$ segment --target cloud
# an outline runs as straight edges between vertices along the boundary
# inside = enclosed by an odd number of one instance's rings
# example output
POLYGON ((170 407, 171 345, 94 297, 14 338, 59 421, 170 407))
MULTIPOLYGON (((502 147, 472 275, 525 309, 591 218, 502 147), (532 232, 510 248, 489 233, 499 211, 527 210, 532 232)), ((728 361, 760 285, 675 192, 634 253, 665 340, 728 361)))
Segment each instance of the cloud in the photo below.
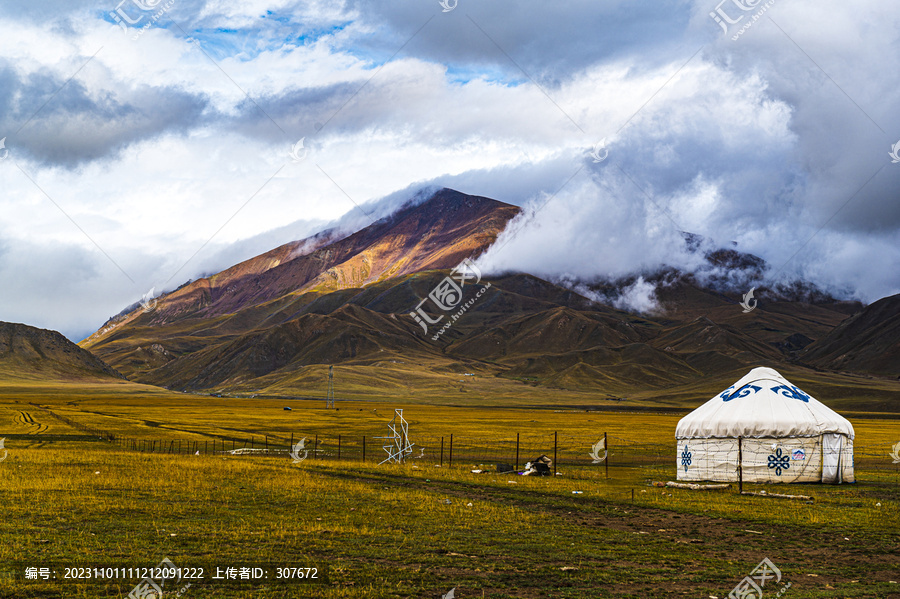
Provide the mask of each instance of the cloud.
MULTIPOLYGON (((328 226, 350 231, 394 210, 423 186, 446 186, 526 207, 484 261, 485 268, 585 279, 641 274, 663 264, 692 269, 697 257, 683 251, 683 229, 764 257, 776 277, 805 277, 844 295, 872 300, 899 289, 900 170, 886 155, 900 136, 900 74, 879 65, 898 50, 899 7, 884 2, 777 1, 760 21, 734 42, 709 16, 712 2, 606 3, 461 2, 448 14, 435 2, 304 2, 289 0, 177 2, 136 41, 123 34, 108 13, 116 7, 78 1, 4 5, 0 12, 0 133, 11 153, 0 165, 0 235, 7 249, 0 260, 10 313, 72 332, 86 319, 99 323, 153 287, 166 289, 328 226), (45 260, 80 257, 71 267, 93 283, 66 295, 66 307, 51 308, 56 269, 36 260, 25 278, 13 273, 38 245, 45 260), (294 164, 286 154, 302 136, 310 151, 307 160, 294 164), (588 152, 605 138, 610 156, 596 164, 588 152), (95 247, 94 242, 128 273, 134 285, 95 247)), ((647 306, 653 294, 639 285, 630 305, 647 306)))
POLYGON ((32 73, 23 81, 8 69, 0 71, 0 84, 6 92, 0 108, 4 114, 0 126, 5 131, 21 131, 8 137, 7 147, 19 158, 33 161, 42 165, 72 168, 97 160, 113 158, 126 147, 147 139, 153 139, 174 131, 183 131, 196 125, 205 108, 205 100, 172 88, 150 88, 145 86, 125 92, 89 93, 83 84, 77 81, 67 83, 50 73, 32 73), (17 102, 12 98, 27 98, 28 102, 17 102), (48 107, 40 108, 46 102, 48 107))
POLYGON ((558 4, 504 0, 488 3, 461 0, 454 12, 435 15, 439 2, 425 3, 412 0, 371 2, 352 0, 345 5, 363 22, 382 31, 372 44, 385 45, 388 38, 398 47, 409 40, 409 49, 421 58, 440 63, 449 63, 474 72, 485 70, 505 73, 506 77, 522 81, 532 78, 553 87, 599 62, 615 61, 638 54, 657 57, 664 56, 681 45, 689 16, 683 9, 682 3, 668 0, 651 4, 630 2, 620 0, 600 3, 583 0, 558 4), (434 17, 420 33, 409 39, 430 17, 434 17))
POLYGON ((633 282, 616 289, 615 292, 604 292, 593 288, 581 281, 573 281, 563 278, 557 282, 572 289, 581 295, 601 304, 612 306, 618 309, 646 315, 657 315, 663 313, 663 308, 659 303, 656 295, 657 285, 645 280, 643 276, 638 276, 633 282))

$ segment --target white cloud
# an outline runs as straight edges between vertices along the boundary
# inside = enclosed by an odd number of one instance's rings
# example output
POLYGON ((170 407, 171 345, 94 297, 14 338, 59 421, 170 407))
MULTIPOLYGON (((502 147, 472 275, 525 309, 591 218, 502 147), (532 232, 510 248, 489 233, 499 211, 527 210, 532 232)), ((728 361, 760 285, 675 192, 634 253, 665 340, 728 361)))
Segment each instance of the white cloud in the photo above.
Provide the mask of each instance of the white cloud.
MULTIPOLYGON (((59 272, 48 266, 19 279, 0 261, 10 313, 70 332, 81 329, 69 323, 101 320, 174 275, 173 284, 253 255, 343 217, 344 226, 367 224, 354 202, 380 214, 417 184, 437 184, 528 206, 562 190, 538 215, 517 220, 518 236, 484 257, 489 268, 523 270, 542 276, 619 276, 667 263, 689 268, 695 258, 683 252, 680 228, 762 255, 777 269, 868 300, 897 291, 900 167, 888 164, 887 151, 900 135, 898 73, 878 66, 897 52, 900 9, 888 3, 777 2, 769 14, 794 41, 765 19, 734 42, 708 17, 710 2, 656 4, 574 2, 562 8, 510 1, 473 5, 442 15, 438 3, 344 3, 244 0, 178 3, 137 41, 130 41, 104 14, 114 8, 79 2, 46 3, 42 12, 11 5, 0 10, 0 137, 6 135, 12 158, 0 163, 0 236, 11 250, 0 258, 16 265, 38 244, 50 255, 75 255, 92 269, 84 294, 69 294, 64 311, 35 300, 59 272), (133 286, 16 167, 21 166, 137 283, 133 286), (304 163, 291 163, 286 153, 301 136, 311 153, 304 163), (597 165, 586 154, 602 137, 607 139, 610 157, 597 165), (183 37, 195 36, 219 66, 183 37), (182 271, 177 270, 205 243, 209 245, 182 271), (567 185, 562 186, 580 165, 585 168, 567 185), (32 123, 17 131, 46 102, 32 123), (887 266, 872 265, 877 254, 887 266)), ((637 288, 633 305, 648 305, 650 294, 637 288)))

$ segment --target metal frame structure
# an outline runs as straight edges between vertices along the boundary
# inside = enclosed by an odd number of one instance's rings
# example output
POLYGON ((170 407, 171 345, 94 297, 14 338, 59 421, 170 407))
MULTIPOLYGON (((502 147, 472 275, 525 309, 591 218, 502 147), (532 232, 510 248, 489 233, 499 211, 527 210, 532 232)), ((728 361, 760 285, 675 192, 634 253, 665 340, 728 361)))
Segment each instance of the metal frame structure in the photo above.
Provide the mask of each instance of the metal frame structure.
POLYGON ((333 365, 331 365, 329 369, 328 378, 328 383, 326 395, 326 409, 334 409, 334 397, 333 374, 333 365))
POLYGON ((406 457, 410 455, 414 444, 410 443, 408 433, 408 422, 403 418, 403 409, 394 409, 394 416, 388 425, 391 435, 384 437, 375 437, 375 438, 391 441, 382 447, 388 455, 386 459, 379 463, 379 465, 389 462, 401 464, 406 457))

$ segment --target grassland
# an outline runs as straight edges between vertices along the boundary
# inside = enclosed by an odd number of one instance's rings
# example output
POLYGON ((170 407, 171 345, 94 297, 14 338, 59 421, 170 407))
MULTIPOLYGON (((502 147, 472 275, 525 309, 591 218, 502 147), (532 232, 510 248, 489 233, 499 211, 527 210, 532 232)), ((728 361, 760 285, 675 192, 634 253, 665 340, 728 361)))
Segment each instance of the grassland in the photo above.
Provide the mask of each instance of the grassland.
POLYGON ((0 437, 6 437, 7 458, 0 462, 0 492, 4 516, 0 524, 0 597, 126 597, 138 580, 103 583, 18 580, 1 575, 26 566, 52 566, 60 574, 65 566, 154 566, 166 557, 181 567, 272 564, 318 567, 323 580, 315 584, 266 581, 230 585, 208 579, 192 583, 183 597, 440 597, 456 586, 456 597, 723 597, 766 556, 781 569, 784 579, 771 595, 789 581, 786 597, 900 597, 900 562, 900 465, 893 465, 887 451, 900 439, 900 420, 855 418, 858 484, 841 486, 797 485, 767 489, 814 496, 814 503, 741 496, 733 490, 702 492, 654 487, 652 481, 673 480, 675 464, 650 460, 641 467, 611 464, 607 479, 603 467, 561 456, 561 476, 540 478, 470 472, 480 464, 461 460, 439 468, 433 459, 413 460, 402 466, 377 466, 374 461, 308 459, 296 465, 286 457, 148 454, 125 449, 65 424, 39 405, 73 422, 136 439, 181 439, 195 442, 268 435, 278 444, 288 437, 384 434, 393 407, 404 407, 412 437, 503 438, 560 432, 587 440, 606 432, 615 443, 655 444, 673 450, 673 429, 680 415, 485 406, 481 408, 348 401, 327 412, 319 402, 200 397, 131 384, 46 384, 21 382, 0 387, 0 437))

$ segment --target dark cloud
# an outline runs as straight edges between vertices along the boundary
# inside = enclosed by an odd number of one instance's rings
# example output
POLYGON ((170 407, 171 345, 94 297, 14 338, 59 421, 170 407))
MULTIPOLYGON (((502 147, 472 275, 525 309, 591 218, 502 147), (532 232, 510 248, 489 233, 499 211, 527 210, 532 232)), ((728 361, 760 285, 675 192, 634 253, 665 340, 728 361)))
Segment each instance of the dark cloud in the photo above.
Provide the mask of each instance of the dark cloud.
MULTIPOLYGON (((596 63, 640 56, 647 66, 662 64, 686 48, 684 36, 689 18, 684 2, 673 0, 652 3, 623 1, 603 2, 584 0, 561 3, 504 0, 486 3, 469 0, 460 0, 454 10, 442 14, 440 3, 411 0, 368 2, 349 0, 346 6, 358 13, 360 21, 371 25, 378 33, 369 39, 353 40, 359 47, 370 47, 380 53, 397 51, 404 42, 410 42, 402 53, 455 66, 495 67, 509 79, 526 79, 519 66, 531 77, 551 86, 596 63), (410 41, 410 37, 433 15, 433 20, 410 41)), ((644 65, 634 65, 639 71, 644 65)), ((696 43, 687 55, 697 48, 696 43)))
POLYGON ((0 130, 8 132, 6 145, 16 156, 29 158, 43 164, 73 168, 92 161, 114 157, 128 145, 172 132, 184 133, 201 124, 208 101, 203 95, 192 94, 176 87, 154 87, 145 85, 113 91, 90 90, 79 80, 66 81, 60 75, 44 70, 20 76, 8 65, 0 70, 0 130))

